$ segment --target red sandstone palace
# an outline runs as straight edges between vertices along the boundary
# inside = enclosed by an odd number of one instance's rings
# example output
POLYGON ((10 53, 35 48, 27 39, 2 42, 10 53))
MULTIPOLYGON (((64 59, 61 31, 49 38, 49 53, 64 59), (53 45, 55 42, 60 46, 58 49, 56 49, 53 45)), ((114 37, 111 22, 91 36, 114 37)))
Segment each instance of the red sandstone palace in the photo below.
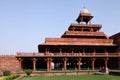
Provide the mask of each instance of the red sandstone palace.
POLYGON ((100 30, 102 27, 102 25, 100 24, 92 24, 91 21, 93 17, 89 11, 85 8, 83 8, 80 12, 80 13, 77 19, 76 18, 77 23, 71 24, 68 29, 61 37, 62 38, 47 38, 45 39, 45 43, 41 44, 38 45, 38 53, 23 53, 19 52, 15 55, 17 56, 0 56, 0 71, 7 70, 15 71, 17 70, 32 69, 35 71, 43 71, 62 70, 87 70, 94 70, 92 71, 102 68, 100 67, 105 67, 111 69, 120 69, 120 33, 115 34, 115 35, 109 37, 104 34, 105 33, 100 31, 100 30))

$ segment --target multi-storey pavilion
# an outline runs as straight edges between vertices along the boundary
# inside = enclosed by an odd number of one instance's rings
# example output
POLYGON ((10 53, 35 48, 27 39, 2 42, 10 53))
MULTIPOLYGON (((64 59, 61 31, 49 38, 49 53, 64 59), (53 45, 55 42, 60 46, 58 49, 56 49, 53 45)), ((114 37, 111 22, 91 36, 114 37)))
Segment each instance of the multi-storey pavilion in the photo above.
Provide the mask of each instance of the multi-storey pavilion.
POLYGON ((120 43, 120 35, 119 33, 110 37, 106 36, 103 31, 102 33, 100 30, 102 26, 101 24, 92 24, 91 21, 93 17, 89 11, 85 8, 83 8, 80 12, 80 13, 77 19, 76 18, 77 23, 71 24, 68 29, 61 37, 62 38, 47 38, 45 39, 45 43, 41 44, 38 45, 38 53, 20 53, 22 52, 17 53, 17 56, 16 56, 19 61, 19 67, 20 69, 33 68, 34 72, 35 71, 38 69, 45 69, 49 71, 50 71, 53 69, 65 70, 72 69, 79 69, 77 70, 84 69, 90 69, 95 70, 93 69, 98 69, 101 67, 107 67, 110 69, 120 69, 120 43))

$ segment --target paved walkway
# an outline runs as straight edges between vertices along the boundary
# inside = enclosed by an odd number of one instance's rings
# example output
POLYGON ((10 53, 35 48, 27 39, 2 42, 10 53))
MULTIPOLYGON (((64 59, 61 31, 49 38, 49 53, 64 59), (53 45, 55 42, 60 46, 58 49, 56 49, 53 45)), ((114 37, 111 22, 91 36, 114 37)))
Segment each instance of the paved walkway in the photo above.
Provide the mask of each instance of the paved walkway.
POLYGON ((4 78, 4 76, 2 77, 0 77, 0 80, 4 78))

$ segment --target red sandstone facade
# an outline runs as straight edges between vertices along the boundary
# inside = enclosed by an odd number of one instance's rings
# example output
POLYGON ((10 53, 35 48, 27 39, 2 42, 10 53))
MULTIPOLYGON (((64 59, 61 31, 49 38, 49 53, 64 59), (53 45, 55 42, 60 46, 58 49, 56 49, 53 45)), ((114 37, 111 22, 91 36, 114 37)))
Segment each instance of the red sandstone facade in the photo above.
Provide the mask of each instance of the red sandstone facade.
POLYGON ((106 36, 103 31, 102 33, 100 30, 102 26, 101 24, 93 24, 92 25, 91 20, 93 17, 89 12, 86 8, 82 9, 76 21, 79 23, 77 23, 71 24, 68 29, 61 37, 62 38, 47 38, 45 39, 45 43, 41 44, 38 45, 38 53, 20 53, 20 52, 15 56, 11 56, 11 60, 9 57, 3 59, 1 55, 0 65, 0 69, 7 69, 14 71, 16 70, 33 69, 34 71, 39 70, 45 70, 49 71, 56 70, 67 70, 71 69, 78 70, 86 69, 90 69, 94 71, 96 69, 100 69, 101 67, 105 67, 111 69, 120 69, 120 33, 114 35, 110 37, 106 36), (3 61, 8 61, 8 63, 6 62, 3 61), (9 67, 7 68, 7 66, 11 66, 9 67))
POLYGON ((10 55, 1 55, 0 58, 0 73, 1 73, 6 70, 10 70, 12 73, 16 73, 19 69, 19 65, 18 67, 19 63, 18 65, 19 62, 15 56, 13 55, 14 56, 10 55))

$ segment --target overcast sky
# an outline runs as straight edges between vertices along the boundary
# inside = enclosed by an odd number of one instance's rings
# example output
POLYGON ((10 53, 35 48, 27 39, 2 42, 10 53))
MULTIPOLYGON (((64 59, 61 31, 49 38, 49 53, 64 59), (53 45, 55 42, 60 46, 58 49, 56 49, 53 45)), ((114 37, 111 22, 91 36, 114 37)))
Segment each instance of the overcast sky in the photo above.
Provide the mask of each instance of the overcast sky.
POLYGON ((75 21, 78 16, 81 9, 85 6, 91 13, 94 17, 91 23, 102 24, 103 27, 102 27, 101 31, 103 31, 107 34, 106 35, 110 36, 119 32, 120 32, 120 0, 0 0, 0 54, 16 54, 16 52, 38 52, 38 44, 43 43, 46 37, 61 37, 61 36, 68 28, 71 23, 76 23, 76 21, 75 21))

